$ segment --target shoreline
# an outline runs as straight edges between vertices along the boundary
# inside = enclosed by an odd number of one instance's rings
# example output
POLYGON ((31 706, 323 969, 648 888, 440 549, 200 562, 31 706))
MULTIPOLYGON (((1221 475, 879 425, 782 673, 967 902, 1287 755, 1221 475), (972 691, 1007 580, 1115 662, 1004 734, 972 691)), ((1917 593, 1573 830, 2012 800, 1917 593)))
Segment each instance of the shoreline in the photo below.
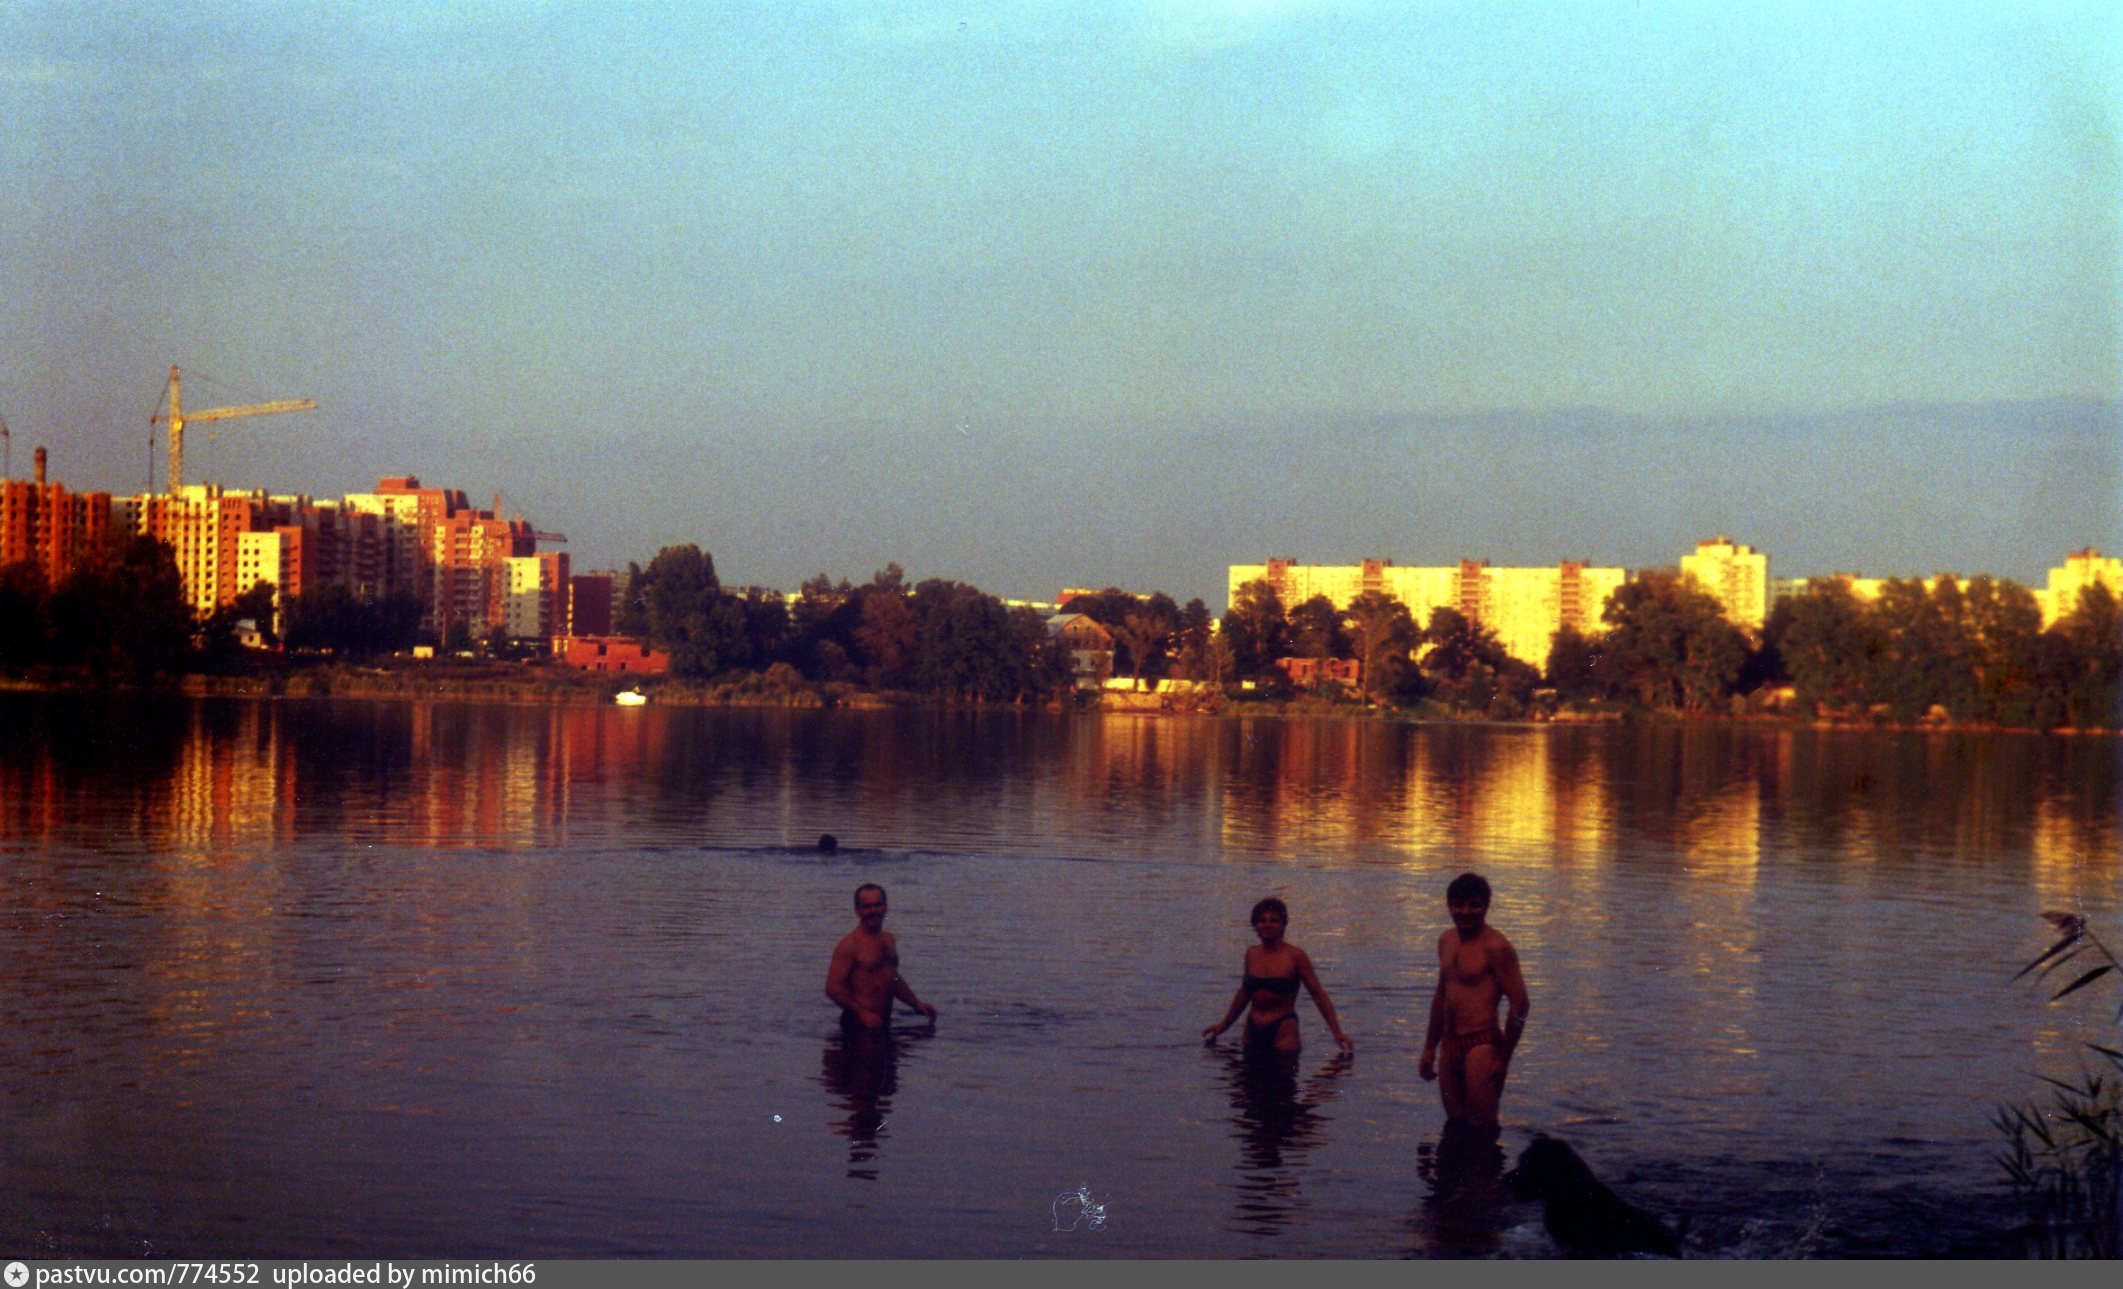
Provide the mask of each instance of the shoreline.
POLYGON ((1684 713, 1601 705, 1595 709, 1564 708, 1543 716, 1496 719, 1435 709, 1390 709, 1306 699, 1229 699, 1217 711, 1159 711, 1105 707, 1096 702, 1037 704, 941 701, 911 693, 867 691, 836 682, 775 683, 754 674, 718 684, 541 669, 541 674, 525 675, 520 664, 474 664, 439 672, 432 667, 368 667, 338 664, 226 675, 190 674, 142 684, 81 677, 0 677, 0 693, 114 693, 264 700, 330 699, 477 702, 509 706, 604 706, 623 690, 645 687, 654 706, 877 711, 912 708, 1126 716, 1158 720, 1267 718, 1502 728, 1592 727, 1624 724, 1745 726, 1855 732, 2040 735, 2105 738, 2123 737, 2123 729, 2062 727, 2050 730, 1946 721, 1903 723, 1772 714, 1684 713))

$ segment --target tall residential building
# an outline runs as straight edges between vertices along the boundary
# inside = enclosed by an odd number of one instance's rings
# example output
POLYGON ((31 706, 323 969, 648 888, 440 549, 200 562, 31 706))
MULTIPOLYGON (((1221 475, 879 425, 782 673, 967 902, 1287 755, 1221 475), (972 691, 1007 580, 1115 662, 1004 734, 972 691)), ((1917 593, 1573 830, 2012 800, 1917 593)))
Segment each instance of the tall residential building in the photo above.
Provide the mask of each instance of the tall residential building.
POLYGON ((614 597, 617 575, 610 570, 570 576, 569 584, 567 636, 606 636, 612 634, 614 597))
POLYGON ((382 479, 374 492, 321 501, 195 483, 170 494, 72 494, 44 478, 44 452, 39 448, 35 481, 0 480, 0 565, 32 560, 54 585, 113 536, 148 535, 168 544, 178 569, 188 606, 203 617, 264 581, 276 588, 276 618, 286 597, 336 584, 366 599, 408 593, 422 605, 424 630, 440 637, 458 622, 480 637, 499 627, 513 634, 548 637, 565 634, 570 601, 566 556, 536 552, 537 535, 527 521, 472 508, 461 490, 423 488, 413 475, 382 479))
POLYGON ((2035 591, 2045 629, 2078 608, 2081 591, 2096 584, 2104 586, 2119 599, 2123 601, 2123 559, 2101 556, 2097 549, 2090 546, 2084 550, 2067 555, 2062 566, 2049 570, 2046 588, 2035 591))
POLYGON ((110 532, 111 498, 103 493, 75 494, 46 478, 46 450, 40 446, 35 452, 33 480, 0 480, 0 567, 18 563, 32 563, 42 571, 47 585, 55 585, 82 559, 105 545, 110 532))
POLYGON ((1307 566, 1288 559, 1273 559, 1262 565, 1229 566, 1229 595, 1234 602, 1244 584, 1263 579, 1275 588, 1287 611, 1313 596, 1323 596, 1343 610, 1365 592, 1380 592, 1404 604, 1419 624, 1427 624, 1434 609, 1448 606, 1494 631, 1507 653, 1536 667, 1545 667, 1555 633, 1565 625, 1590 635, 1603 631, 1602 613, 1606 600, 1628 579, 1625 569, 1595 567, 1574 560, 1546 567, 1496 568, 1483 561, 1464 561, 1452 567, 1397 567, 1388 560, 1371 559, 1352 566, 1307 566))
POLYGON ((1733 543, 1729 537, 1721 536, 1698 543, 1694 553, 1681 558, 1681 571, 1719 601, 1728 620, 1746 630, 1759 631, 1766 620, 1769 604, 1768 556, 1746 545, 1733 543))
POLYGON ((570 589, 569 556, 563 552, 508 557, 504 562, 507 585, 503 624, 510 638, 553 640, 568 635, 568 602, 570 589))
MULTIPOLYGON (((243 580, 245 535, 261 530, 253 518, 262 511, 265 499, 263 492, 227 492, 218 485, 198 484, 183 487, 177 495, 142 496, 139 512, 140 532, 164 542, 172 549, 190 607, 202 617, 229 603, 262 579, 243 580)), ((257 572, 260 554, 254 547, 250 567, 257 572)), ((277 573, 277 551, 272 562, 277 573)))

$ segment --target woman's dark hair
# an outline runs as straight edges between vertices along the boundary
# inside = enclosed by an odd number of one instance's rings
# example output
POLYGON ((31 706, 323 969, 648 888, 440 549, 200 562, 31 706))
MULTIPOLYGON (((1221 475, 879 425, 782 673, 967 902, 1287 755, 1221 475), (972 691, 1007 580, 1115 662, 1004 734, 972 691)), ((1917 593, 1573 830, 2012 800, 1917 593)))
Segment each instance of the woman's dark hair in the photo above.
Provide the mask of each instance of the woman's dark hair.
POLYGON ((1467 872, 1454 879, 1448 887, 1446 894, 1447 902, 1464 902, 1477 900, 1486 906, 1492 899, 1491 888, 1485 879, 1475 873, 1467 872))
POLYGON ((1253 907, 1249 921, 1256 926, 1264 913, 1273 912, 1281 918, 1287 927, 1289 920, 1287 907, 1281 899, 1271 896, 1258 901, 1253 907))

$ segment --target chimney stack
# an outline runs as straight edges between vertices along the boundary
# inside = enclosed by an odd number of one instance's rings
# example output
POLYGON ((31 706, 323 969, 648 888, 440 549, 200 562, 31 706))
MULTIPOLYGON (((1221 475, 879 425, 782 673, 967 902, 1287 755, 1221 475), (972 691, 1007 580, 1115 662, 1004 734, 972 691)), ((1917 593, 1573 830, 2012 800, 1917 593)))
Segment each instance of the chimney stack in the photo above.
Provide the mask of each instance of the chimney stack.
POLYGON ((44 447, 40 446, 35 449, 34 456, 34 481, 38 486, 46 483, 46 469, 47 453, 44 447))

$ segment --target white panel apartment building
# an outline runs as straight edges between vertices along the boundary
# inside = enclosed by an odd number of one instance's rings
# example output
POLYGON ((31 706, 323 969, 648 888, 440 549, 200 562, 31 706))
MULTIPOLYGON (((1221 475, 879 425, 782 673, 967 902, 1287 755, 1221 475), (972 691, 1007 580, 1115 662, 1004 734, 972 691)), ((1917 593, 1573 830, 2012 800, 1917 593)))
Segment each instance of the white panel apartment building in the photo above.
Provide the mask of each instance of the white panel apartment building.
POLYGON ((2081 590, 2096 584, 2103 585, 2119 599, 2123 601, 2123 559, 2101 556, 2097 549, 2090 546, 2085 550, 2067 555, 2063 566, 2049 570, 2046 588, 2034 592, 2042 613, 2044 629, 2078 609, 2081 590))
POLYGON ((1455 566, 1397 567, 1387 560, 1367 560, 1355 566, 1309 566, 1274 558, 1263 565, 1229 565, 1229 596, 1234 602, 1241 587, 1258 579, 1274 585, 1286 611, 1314 596, 1323 596, 1342 610, 1367 591, 1378 591, 1406 605, 1419 625, 1426 625, 1434 608, 1451 607, 1494 631, 1506 652, 1538 668, 1545 668, 1554 635, 1564 624, 1590 635, 1605 629, 1600 616, 1607 598, 1627 580, 1622 568, 1596 568, 1571 560, 1549 567, 1495 568, 1483 561, 1464 561, 1455 566))
POLYGON ((1766 620, 1770 603, 1770 583, 1767 555, 1722 535, 1710 540, 1699 542, 1693 554, 1683 556, 1680 571, 1721 602, 1726 619, 1745 630, 1759 633, 1766 620))

